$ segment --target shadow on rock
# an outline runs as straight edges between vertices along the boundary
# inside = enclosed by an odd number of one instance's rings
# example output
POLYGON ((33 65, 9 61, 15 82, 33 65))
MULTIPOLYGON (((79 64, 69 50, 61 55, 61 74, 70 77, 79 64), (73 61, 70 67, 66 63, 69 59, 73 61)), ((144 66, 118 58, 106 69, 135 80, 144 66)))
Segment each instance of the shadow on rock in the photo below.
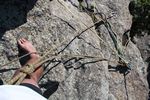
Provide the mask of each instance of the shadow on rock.
POLYGON ((119 65, 115 66, 108 65, 108 68, 110 72, 119 72, 121 74, 127 75, 129 72, 129 68, 128 67, 119 65))
POLYGON ((38 0, 0 0, 0 39, 6 31, 17 28, 19 26, 27 22, 27 13, 30 12, 28 11, 32 9, 37 1, 38 0))
POLYGON ((2 80, 0 78, 0 85, 3 85, 4 84, 2 80))
MULTIPOLYGON (((149 87, 150 90, 150 57, 145 61, 148 62, 147 75, 147 80, 149 87)), ((149 94, 149 99, 147 100, 150 100, 150 91, 149 94)))
POLYGON ((55 81, 51 81, 49 80, 48 82, 44 84, 42 84, 38 85, 42 88, 46 89, 43 94, 44 97, 48 99, 55 91, 56 93, 57 88, 58 90, 59 82, 55 81))
POLYGON ((19 68, 11 68, 7 69, 0 69, 0 73, 9 72, 7 71, 16 70, 19 68))

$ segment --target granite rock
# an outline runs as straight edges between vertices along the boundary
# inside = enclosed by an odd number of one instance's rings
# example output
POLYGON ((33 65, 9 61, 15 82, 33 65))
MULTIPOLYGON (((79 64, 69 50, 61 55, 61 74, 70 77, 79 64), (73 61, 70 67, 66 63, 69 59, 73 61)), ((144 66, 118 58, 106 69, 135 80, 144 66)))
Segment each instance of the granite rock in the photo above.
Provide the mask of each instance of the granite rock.
MULTIPOLYGON (((1 32, 2 34, 0 42, 0 65, 7 63, 18 57, 19 52, 17 42, 18 39, 23 37, 29 40, 36 47, 37 51, 43 53, 50 48, 53 48, 59 45, 53 53, 67 56, 58 56, 57 58, 53 58, 50 62, 45 63, 45 68, 44 74, 40 82, 43 92, 47 91, 46 90, 43 85, 49 82, 52 83, 48 86, 51 91, 48 91, 47 94, 52 94, 51 96, 45 95, 50 100, 144 100, 148 98, 148 87, 146 75, 147 75, 147 66, 144 61, 139 50, 135 44, 130 41, 129 42, 127 47, 122 46, 123 52, 126 59, 131 65, 131 70, 127 70, 126 66, 122 67, 118 66, 119 57, 116 53, 114 45, 112 39, 109 34, 107 28, 103 24, 98 27, 99 32, 93 27, 83 32, 82 31, 93 25, 94 21, 88 11, 80 11, 77 6, 78 6, 78 0, 39 0, 34 2, 34 8, 27 12, 27 16, 22 17, 28 21, 12 29, 8 29, 1 32), (93 58, 84 58, 76 57, 77 55, 84 56, 90 56, 99 57, 99 59, 93 58), (111 61, 99 61, 103 58, 107 59, 111 61), (82 33, 81 35, 77 36, 78 33, 82 33), (54 93, 52 92, 54 89, 54 93)), ((130 0, 93 0, 88 0, 94 2, 94 6, 97 12, 104 15, 107 17, 113 16, 107 20, 110 24, 112 29, 118 38, 118 43, 122 44, 121 43, 123 34, 131 27, 132 21, 132 17, 128 11, 128 7, 130 0)), ((5 81, 11 78, 11 77, 15 70, 11 70, 11 71, 0 73, 0 77, 5 81)), ((13 68, 17 68, 21 67, 19 60, 5 67, 6 68, 10 69, 13 68)), ((95 15, 97 19, 101 20, 100 15, 95 15)), ((5 68, 3 66, 2 65, 1 69, 5 68)), ((50 55, 47 57, 51 57, 50 55)))

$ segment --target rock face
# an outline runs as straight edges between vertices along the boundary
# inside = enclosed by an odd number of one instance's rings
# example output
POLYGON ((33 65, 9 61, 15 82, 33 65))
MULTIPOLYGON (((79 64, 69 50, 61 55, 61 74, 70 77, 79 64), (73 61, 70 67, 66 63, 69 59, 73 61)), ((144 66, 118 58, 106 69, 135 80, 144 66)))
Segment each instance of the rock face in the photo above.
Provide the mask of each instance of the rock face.
MULTIPOLYGON (((1 54, 0 59, 0 64, 2 65, 7 63, 18 57, 19 51, 18 52, 17 39, 24 37, 31 41, 38 51, 43 53, 50 48, 56 48, 52 53, 58 54, 58 57, 54 58, 45 64, 45 73, 40 81, 41 86, 45 96, 51 100, 144 100, 148 99, 148 86, 146 77, 147 73, 147 67, 142 58, 139 49, 130 40, 126 47, 122 46, 123 52, 125 59, 130 63, 131 69, 128 74, 128 69, 124 66, 118 66, 119 57, 117 53, 112 39, 109 34, 110 29, 106 28, 104 24, 87 29, 89 27, 93 25, 95 21, 91 14, 91 8, 87 9, 87 2, 88 4, 92 3, 93 8, 97 15, 95 15, 96 20, 100 20, 103 18, 99 15, 106 16, 107 20, 110 24, 111 28, 118 38, 118 43, 121 44, 123 34, 131 27, 132 19, 129 13, 128 9, 128 5, 130 0, 93 0, 85 0, 84 5, 82 11, 78 10, 79 2, 76 0, 35 0, 29 8, 34 8, 30 11, 26 10, 27 17, 22 15, 24 20, 27 20, 27 22, 23 24, 23 23, 16 24, 13 28, 5 28, 14 22, 11 22, 2 27, 0 31, 1 31, 0 50, 1 54), (92 56, 92 58, 88 58, 84 56, 92 56), (101 59, 106 59, 110 61, 104 61, 101 59), (50 93, 52 95, 49 97, 50 93), (86 29, 86 31, 82 31, 86 29)), ((11 70, 6 72, 1 73, 1 78, 5 81, 9 79, 15 71, 11 70)), ((19 60, 15 62, 5 67, 5 68, 12 69, 16 68, 21 67, 19 60)), ((19 16, 19 12, 23 12, 23 8, 17 8, 16 5, 14 9, 18 9, 18 13, 14 13, 14 17, 19 16)), ((12 5, 16 2, 19 0, 14 0, 10 1, 12 5)), ((26 8, 29 2, 22 2, 26 8)), ((2 66, 1 69, 5 69, 2 66)), ((10 10, 10 8, 5 10, 10 10)), ((10 18, 11 15, 7 17, 10 18)))

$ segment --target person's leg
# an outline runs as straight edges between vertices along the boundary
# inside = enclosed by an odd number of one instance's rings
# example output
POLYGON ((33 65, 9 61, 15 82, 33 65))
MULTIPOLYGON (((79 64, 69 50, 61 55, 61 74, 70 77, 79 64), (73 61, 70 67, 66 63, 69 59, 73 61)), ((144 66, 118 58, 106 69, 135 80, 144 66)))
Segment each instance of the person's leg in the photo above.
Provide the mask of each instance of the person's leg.
MULTIPOLYGON (((30 58, 25 65, 27 64, 31 64, 35 63, 35 60, 36 62, 39 58, 39 55, 35 52, 38 52, 36 50, 30 42, 23 38, 21 39, 19 39, 18 42, 19 46, 23 49, 28 53, 32 53, 30 54, 30 58)), ((22 84, 25 83, 31 84, 37 87, 39 87, 38 84, 38 82, 43 72, 43 69, 40 65, 29 77, 24 79, 22 82, 22 84)))

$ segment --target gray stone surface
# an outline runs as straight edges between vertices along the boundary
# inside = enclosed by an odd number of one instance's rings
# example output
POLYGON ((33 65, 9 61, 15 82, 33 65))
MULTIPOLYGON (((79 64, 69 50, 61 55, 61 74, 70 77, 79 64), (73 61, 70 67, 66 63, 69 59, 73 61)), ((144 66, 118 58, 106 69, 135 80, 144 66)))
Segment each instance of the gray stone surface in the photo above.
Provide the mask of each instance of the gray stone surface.
MULTIPOLYGON (((121 71, 125 68, 116 67, 119 69, 115 69, 117 64, 118 59, 117 55, 111 49, 112 47, 115 51, 113 42, 103 24, 99 28, 100 32, 98 32, 93 28, 89 29, 80 36, 75 39, 65 50, 61 52, 61 54, 72 55, 83 55, 98 56, 102 58, 109 59, 114 62, 102 61, 97 61, 97 59, 82 59, 70 57, 59 57, 54 61, 61 61, 58 65, 57 62, 52 62, 46 67, 45 74, 40 82, 42 84, 43 84, 49 81, 58 82, 59 84, 58 88, 55 93, 50 96, 48 100, 143 100, 147 99, 148 93, 148 86, 146 78, 147 73, 146 71, 147 67, 144 62, 137 46, 130 41, 128 47, 123 47, 126 59, 131 63, 132 69, 125 77, 121 71), (108 69, 108 65, 114 66, 114 69, 108 69), (102 42, 100 38, 104 40, 102 42)), ((60 51, 75 37, 77 33, 81 32, 89 26, 93 25, 92 19, 87 12, 81 11, 76 7, 67 1, 71 1, 78 5, 77 0, 38 0, 35 5, 34 8, 27 13, 27 22, 19 26, 14 29, 8 30, 4 33, 0 42, 0 65, 7 63, 16 58, 17 58, 18 54, 17 40, 22 37, 26 38, 33 43, 33 45, 37 48, 38 52, 45 52, 48 48, 52 48, 56 46, 65 40, 67 41, 64 43, 55 50, 56 53, 60 51)), ((125 31, 130 28, 132 21, 131 17, 128 10, 128 5, 131 0, 95 0, 95 6, 98 12, 103 13, 108 17, 114 15, 109 21, 114 31, 118 37, 119 43, 121 43, 122 36, 125 31)), ((15 71, 8 71, 10 72, 0 73, 0 77, 5 81, 11 78, 11 76, 15 71)), ((12 64, 5 67, 6 68, 15 68, 21 67, 18 60, 12 64)), ((42 89, 44 92, 45 90, 43 87, 42 89)), ((52 84, 51 88, 54 86, 52 84)), ((4 67, 1 67, 2 70, 4 67)))

